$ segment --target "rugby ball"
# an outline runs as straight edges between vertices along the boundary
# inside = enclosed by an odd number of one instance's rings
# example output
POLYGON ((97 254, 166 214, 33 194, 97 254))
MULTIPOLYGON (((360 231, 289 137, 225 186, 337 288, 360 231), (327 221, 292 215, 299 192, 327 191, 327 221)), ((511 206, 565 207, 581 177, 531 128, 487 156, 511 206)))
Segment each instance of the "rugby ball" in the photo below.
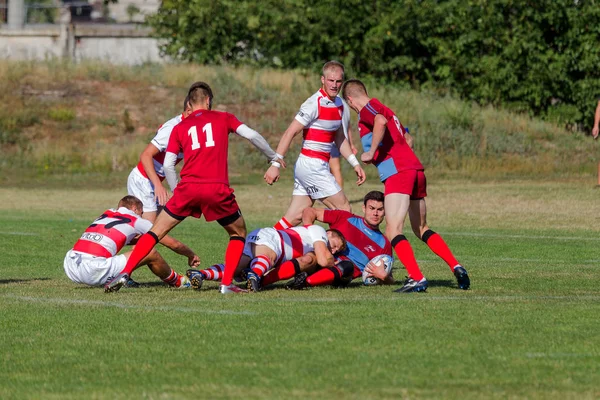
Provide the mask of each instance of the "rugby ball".
MULTIPOLYGON (((382 254, 377 256, 370 260, 370 263, 377 265, 383 265, 388 275, 390 275, 392 270, 393 264, 393 259, 390 255, 382 254)), ((362 278, 364 285, 370 286, 371 285, 377 285, 381 283, 381 280, 373 276, 369 276, 365 268, 363 271, 362 278)))

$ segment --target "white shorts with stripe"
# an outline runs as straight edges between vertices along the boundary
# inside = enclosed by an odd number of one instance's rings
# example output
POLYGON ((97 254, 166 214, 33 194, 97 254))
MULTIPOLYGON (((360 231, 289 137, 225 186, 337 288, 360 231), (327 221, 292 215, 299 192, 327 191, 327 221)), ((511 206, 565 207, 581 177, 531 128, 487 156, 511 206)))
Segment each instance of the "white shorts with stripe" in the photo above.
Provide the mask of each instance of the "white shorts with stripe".
POLYGON ((143 212, 156 212, 158 209, 158 204, 155 198, 154 186, 150 180, 142 175, 136 166, 131 172, 128 178, 127 185, 128 194, 136 197, 142 201, 143 205, 143 212))
POLYGON ((73 282, 84 284, 91 286, 99 286, 103 285, 108 281, 118 275, 126 265, 127 259, 125 255, 121 254, 110 258, 98 257, 72 250, 66 253, 64 261, 64 269, 66 274, 73 282))
POLYGON ((282 241, 280 236, 275 228, 260 228, 262 229, 257 229, 251 232, 247 237, 243 253, 252 259, 254 256, 252 252, 251 244, 259 245, 263 245, 273 250, 276 254, 276 260, 279 260, 282 254, 282 241))
POLYGON ((294 176, 295 180, 294 185, 293 195, 300 195, 309 196, 313 199, 320 199, 332 196, 336 194, 342 190, 338 184, 330 170, 329 163, 321 159, 310 157, 300 154, 295 165, 294 176))

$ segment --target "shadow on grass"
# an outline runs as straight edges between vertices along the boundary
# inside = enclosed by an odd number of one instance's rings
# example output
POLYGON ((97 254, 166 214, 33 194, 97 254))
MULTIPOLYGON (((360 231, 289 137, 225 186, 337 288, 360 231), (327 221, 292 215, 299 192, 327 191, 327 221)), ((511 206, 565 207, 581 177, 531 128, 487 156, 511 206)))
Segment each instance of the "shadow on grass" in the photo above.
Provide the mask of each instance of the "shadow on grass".
POLYGON ((5 284, 17 283, 21 283, 39 281, 44 281, 51 280, 51 278, 32 278, 30 279, 8 279, 0 280, 0 285, 5 284))

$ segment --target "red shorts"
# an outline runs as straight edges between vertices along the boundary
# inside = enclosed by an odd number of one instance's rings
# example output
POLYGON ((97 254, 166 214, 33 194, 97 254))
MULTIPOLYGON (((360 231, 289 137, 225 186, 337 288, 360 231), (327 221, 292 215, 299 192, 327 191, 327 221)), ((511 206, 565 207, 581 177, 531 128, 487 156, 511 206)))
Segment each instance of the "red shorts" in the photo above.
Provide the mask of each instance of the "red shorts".
POLYGON ((239 207, 235 199, 234 190, 225 184, 219 183, 208 183, 180 182, 165 207, 166 211, 172 216, 177 219, 183 219, 188 216, 192 216, 199 219, 203 214, 206 221, 210 221, 219 220, 231 216, 240 211, 239 207))
POLYGON ((403 170, 391 176, 384 181, 385 195, 394 193, 398 193, 410 195, 411 200, 415 200, 423 198, 427 196, 426 187, 426 178, 424 172, 421 170, 403 170))

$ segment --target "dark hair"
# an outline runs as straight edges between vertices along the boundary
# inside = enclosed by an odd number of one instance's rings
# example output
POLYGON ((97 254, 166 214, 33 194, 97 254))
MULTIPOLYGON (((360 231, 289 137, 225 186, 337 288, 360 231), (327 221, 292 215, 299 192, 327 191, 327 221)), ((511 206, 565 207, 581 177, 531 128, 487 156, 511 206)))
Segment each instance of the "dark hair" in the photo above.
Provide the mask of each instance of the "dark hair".
POLYGON ((363 82, 357 79, 348 79, 343 85, 341 91, 342 96, 346 101, 349 96, 354 96, 358 93, 363 93, 368 96, 367 90, 363 82))
POLYGON ((189 94, 185 97, 183 107, 183 111, 184 113, 187 109, 187 108, 191 107, 189 94))
POLYGON ((345 238, 342 233, 339 230, 331 228, 327 230, 327 232, 331 232, 335 235, 339 237, 342 242, 342 245, 338 253, 344 252, 347 248, 347 242, 345 238))
POLYGON ((143 209, 143 205, 142 201, 137 198, 137 197, 129 195, 127 195, 120 200, 117 207, 124 207, 130 210, 134 210, 134 208, 138 208, 143 209))
POLYGON ((207 83, 200 81, 193 83, 188 91, 188 96, 190 105, 195 105, 207 98, 209 99, 209 109, 212 109, 213 91, 207 83))
POLYGON ((384 193, 380 191, 371 191, 364 196, 363 201, 363 203, 366 207, 368 200, 373 200, 379 202, 384 202, 384 193))

